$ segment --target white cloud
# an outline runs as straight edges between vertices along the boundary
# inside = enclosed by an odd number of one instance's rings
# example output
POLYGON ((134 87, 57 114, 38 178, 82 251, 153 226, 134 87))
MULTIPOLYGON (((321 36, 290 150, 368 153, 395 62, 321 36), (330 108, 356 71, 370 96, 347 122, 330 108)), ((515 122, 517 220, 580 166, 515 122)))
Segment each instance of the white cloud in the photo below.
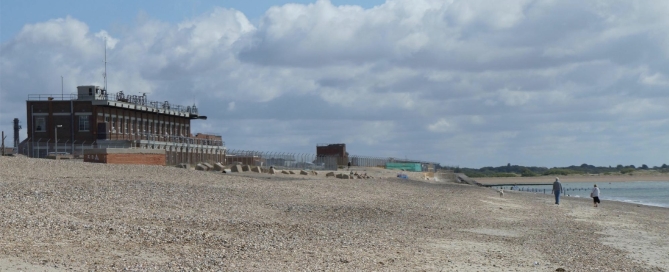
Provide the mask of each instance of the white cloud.
POLYGON ((669 79, 665 76, 659 73, 655 73, 651 75, 647 74, 644 73, 639 76, 639 82, 646 85, 652 85, 665 86, 669 85, 669 79))
POLYGON ((112 49, 114 49, 119 40, 112 37, 104 30, 102 30, 95 34, 95 37, 100 38, 98 39, 106 40, 106 42, 107 48, 112 49))
POLYGON ((481 125, 486 123, 486 121, 484 117, 480 116, 476 115, 478 116, 471 116, 470 118, 470 122, 477 125, 481 125))
MULTIPOLYGON (((398 128, 396 123, 393 121, 371 121, 367 122, 358 122, 352 123, 348 126, 345 127, 346 131, 351 135, 345 138, 348 144, 355 144, 362 143, 366 145, 374 146, 394 139, 396 137, 393 136, 398 128)), ((369 156, 373 154, 365 154, 369 156)))
POLYGON ((456 126, 450 122, 449 122, 445 119, 441 118, 443 119, 440 119, 436 122, 431 124, 427 127, 429 131, 436 132, 452 132, 455 130, 456 126))
MULTIPOLYGON (((587 163, 628 164, 641 157, 618 157, 611 151, 611 159, 588 154, 609 152, 598 149, 595 153, 579 141, 594 143, 589 137, 599 137, 611 143, 622 143, 669 132, 661 126, 625 126, 635 130, 610 132, 618 121, 667 123, 669 99, 661 87, 669 86, 669 18, 669 8, 665 1, 628 2, 536 1, 392 0, 368 10, 354 5, 338 6, 323 0, 308 5, 294 4, 270 7, 255 25, 240 11, 218 7, 179 22, 164 22, 141 13, 133 24, 91 33, 87 23, 71 17, 26 24, 20 33, 0 46, 1 92, 1 116, 25 116, 24 101, 29 93, 59 92, 60 76, 64 76, 66 92, 81 84, 102 84, 103 56, 101 38, 108 38, 108 70, 110 91, 148 92, 151 100, 168 100, 187 105, 196 104, 210 119, 198 128, 225 132, 226 142, 240 146, 285 149, 271 146, 271 139, 299 139, 299 145, 281 140, 283 146, 314 151, 309 142, 346 142, 356 147, 350 153, 374 155, 379 146, 400 154, 414 152, 416 158, 438 161, 455 149, 463 154, 459 165, 483 166, 523 160, 528 164, 554 165, 593 158, 587 163), (437 133, 449 133, 463 145, 442 142, 437 133), (559 152, 547 147, 553 140, 561 144, 559 152), (519 150, 527 143, 526 155, 507 151, 519 150), (571 135, 559 134, 569 127, 576 128, 571 135), (238 120, 237 127, 228 127, 231 119, 238 120)), ((655 146, 637 146, 649 161, 667 159, 655 146)), ((0 125, 6 132, 11 130, 5 122, 0 125)))
POLYGON ((521 106, 529 102, 533 95, 527 92, 511 90, 505 88, 497 91, 498 99, 508 106, 521 106))

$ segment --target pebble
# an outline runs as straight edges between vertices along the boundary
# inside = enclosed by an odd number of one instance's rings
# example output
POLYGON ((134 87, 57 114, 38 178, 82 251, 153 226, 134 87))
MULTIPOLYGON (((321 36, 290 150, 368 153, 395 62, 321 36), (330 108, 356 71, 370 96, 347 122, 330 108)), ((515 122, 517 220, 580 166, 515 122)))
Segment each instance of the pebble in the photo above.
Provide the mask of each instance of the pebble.
POLYGON ((596 240, 599 229, 595 224, 571 220, 563 209, 540 209, 534 196, 510 194, 502 201, 488 189, 461 184, 396 178, 394 171, 368 171, 375 179, 342 180, 317 176, 266 179, 234 173, 225 174, 157 166, 96 164, 77 161, 59 161, 18 157, 0 157, 0 256, 14 256, 28 263, 62 269, 108 271, 123 269, 134 271, 214 271, 231 269, 235 271, 436 271, 477 266, 480 271, 500 271, 501 267, 534 272, 532 264, 572 271, 640 271, 648 268, 626 257, 624 252, 603 245, 596 240), (484 232, 467 230, 496 230, 484 232))

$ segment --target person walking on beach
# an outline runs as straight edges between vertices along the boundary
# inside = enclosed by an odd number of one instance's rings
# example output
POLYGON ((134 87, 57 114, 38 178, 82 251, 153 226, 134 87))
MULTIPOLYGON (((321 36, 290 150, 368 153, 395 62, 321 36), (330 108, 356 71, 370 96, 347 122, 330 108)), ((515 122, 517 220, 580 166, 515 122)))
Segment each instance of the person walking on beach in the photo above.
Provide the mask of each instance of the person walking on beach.
POLYGON ((348 166, 347 170, 350 170, 351 164, 351 162, 348 162, 347 166, 348 166))
POLYGON ((552 192, 555 196, 555 204, 558 205, 559 205, 561 190, 562 192, 562 186, 559 180, 560 179, 556 177, 554 184, 553 182, 553 187, 552 192))
POLYGON ((595 184, 591 193, 591 197, 593 198, 594 206, 594 207, 598 207, 598 204, 601 203, 599 197, 600 190, 599 189, 596 184, 595 184))

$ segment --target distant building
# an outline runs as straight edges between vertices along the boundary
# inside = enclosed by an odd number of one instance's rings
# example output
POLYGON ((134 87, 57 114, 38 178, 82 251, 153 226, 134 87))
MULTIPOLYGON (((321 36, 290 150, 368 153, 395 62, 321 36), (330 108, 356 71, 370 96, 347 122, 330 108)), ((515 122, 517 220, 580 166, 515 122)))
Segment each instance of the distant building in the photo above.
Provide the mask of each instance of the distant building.
POLYGON ((342 143, 335 144, 317 144, 316 151, 317 155, 317 159, 316 163, 322 163, 329 164, 330 160, 324 158, 332 157, 336 157, 336 164, 342 166, 348 164, 349 160, 348 155, 350 155, 346 151, 346 145, 342 143))
POLYGON ((32 157, 44 157, 51 152, 65 153, 81 155, 86 148, 148 148, 165 150, 167 164, 202 161, 224 161, 225 146, 220 135, 201 134, 191 135, 191 120, 206 119, 206 116, 200 115, 196 106, 184 106, 172 104, 168 102, 149 101, 145 95, 126 95, 122 92, 112 94, 100 87, 92 86, 78 86, 76 94, 57 95, 43 94, 32 94, 27 97, 27 139, 20 144, 18 151, 32 157))

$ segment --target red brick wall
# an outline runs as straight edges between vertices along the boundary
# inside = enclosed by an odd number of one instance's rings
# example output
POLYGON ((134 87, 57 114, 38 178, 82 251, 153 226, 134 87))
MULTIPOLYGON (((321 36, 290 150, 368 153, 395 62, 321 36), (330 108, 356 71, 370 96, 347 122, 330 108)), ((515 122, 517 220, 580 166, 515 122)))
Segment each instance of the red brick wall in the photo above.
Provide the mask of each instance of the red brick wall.
POLYGON ((84 162, 92 162, 114 164, 124 164, 147 165, 166 165, 166 158, 164 154, 91 154, 84 157, 84 162))
POLYGON ((164 154, 107 154, 107 163, 114 164, 129 164, 152 165, 166 165, 166 158, 164 154))

